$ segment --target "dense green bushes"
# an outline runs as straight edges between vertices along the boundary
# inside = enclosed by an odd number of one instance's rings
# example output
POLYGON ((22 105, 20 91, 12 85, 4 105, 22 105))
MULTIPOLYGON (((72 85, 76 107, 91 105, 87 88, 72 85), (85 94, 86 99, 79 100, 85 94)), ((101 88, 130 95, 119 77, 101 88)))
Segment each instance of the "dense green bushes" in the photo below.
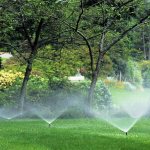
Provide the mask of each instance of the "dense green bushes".
MULTIPOLYGON (((14 104, 15 103, 19 101, 19 97, 21 86, 23 79, 23 73, 19 72, 3 70, 0 73, 0 105, 14 104)), ((27 100, 32 101, 39 101, 45 94, 48 90, 48 79, 43 78, 39 76, 36 76, 32 75, 28 83, 27 92, 27 100)))
MULTIPOLYGON (((31 75, 27 88, 27 98, 26 96, 27 101, 33 102, 50 101, 57 101, 64 99, 68 99, 76 101, 83 105, 84 105, 86 100, 87 100, 88 91, 90 86, 90 82, 91 81, 87 80, 80 82, 72 83, 65 78, 54 77, 48 78, 43 77, 35 75, 31 75)), ((1 79, 4 83, 1 82, 0 97, 0 105, 14 104, 14 103, 18 102, 19 98, 20 90, 23 78, 23 77, 22 73, 13 72, 1 71, 1 75, 0 78, 5 78, 5 80, 1 79), (21 77, 18 76, 20 75, 21 77)), ((111 96, 107 88, 102 81, 98 81, 95 90, 93 105, 95 107, 98 109, 102 108, 111 104, 111 96)))
POLYGON ((15 72, 11 70, 7 71, 8 70, 3 70, 1 71, 0 72, 0 90, 2 90, 9 87, 10 86, 14 83, 17 78, 23 79, 21 78, 23 78, 23 74, 20 72, 15 72))
POLYGON ((10 70, 9 71, 5 70, 1 70, 0 73, 0 105, 4 105, 11 104, 15 103, 17 101, 18 95, 20 88, 21 83, 23 78, 23 74, 21 72, 17 72, 10 70))
POLYGON ((141 62, 141 66, 143 81, 143 86, 149 88, 150 88, 150 61, 143 61, 141 62))
POLYGON ((137 86, 140 85, 142 85, 143 80, 142 77, 141 70, 138 63, 134 61, 130 60, 129 60, 127 64, 126 78, 128 82, 129 81, 133 84, 137 86))
MULTIPOLYGON (((41 81, 35 81, 35 79, 33 80, 33 76, 29 82, 28 87, 29 90, 28 94, 34 92, 35 94, 30 95, 30 97, 33 101, 33 99, 38 100, 40 101, 40 99, 55 101, 61 100, 69 98, 71 100, 76 101, 83 105, 84 105, 86 100, 87 100, 87 97, 90 85, 90 81, 88 80, 72 83, 65 78, 51 77, 53 78, 46 79, 42 79, 42 83, 41 81), (40 85, 37 89, 38 84, 40 85), (36 88, 32 86, 35 85, 36 87, 36 88), (44 93, 43 95, 42 97, 42 93, 44 93), (48 84, 48 88, 47 86, 48 84), (40 88, 41 86, 41 90, 40 88)), ((109 91, 102 81, 98 81, 96 86, 95 91, 93 105, 95 107, 98 109, 100 109, 110 105, 111 103, 111 95, 109 91)), ((40 80, 38 79, 36 79, 36 80, 40 80)))
MULTIPOLYGON (((96 85, 95 89, 94 94, 93 106, 97 109, 101 109, 103 108, 111 105, 111 95, 108 89, 105 85, 101 80, 99 80, 96 85)), ((72 84, 72 91, 79 93, 85 97, 86 99, 87 97, 87 96, 89 89, 90 85, 90 81, 86 80, 85 81, 79 82, 72 84)))

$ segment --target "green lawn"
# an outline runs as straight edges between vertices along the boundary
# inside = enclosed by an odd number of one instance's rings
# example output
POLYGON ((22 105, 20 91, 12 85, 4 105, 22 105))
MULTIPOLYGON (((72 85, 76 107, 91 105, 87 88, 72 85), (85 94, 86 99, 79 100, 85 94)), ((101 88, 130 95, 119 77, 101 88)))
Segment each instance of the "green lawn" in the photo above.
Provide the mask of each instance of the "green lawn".
POLYGON ((114 103, 120 103, 126 101, 145 101, 149 100, 150 102, 150 89, 146 89, 143 91, 138 90, 132 91, 121 89, 114 88, 110 88, 110 90, 112 94, 112 98, 114 103))
POLYGON ((10 121, 0 120, 0 150, 149 150, 150 146, 150 119, 145 119, 141 120, 132 128, 127 136, 122 132, 108 124, 100 120, 88 119, 70 119, 66 120, 60 119, 54 122, 52 127, 49 128, 47 124, 41 120, 19 120, 10 121))

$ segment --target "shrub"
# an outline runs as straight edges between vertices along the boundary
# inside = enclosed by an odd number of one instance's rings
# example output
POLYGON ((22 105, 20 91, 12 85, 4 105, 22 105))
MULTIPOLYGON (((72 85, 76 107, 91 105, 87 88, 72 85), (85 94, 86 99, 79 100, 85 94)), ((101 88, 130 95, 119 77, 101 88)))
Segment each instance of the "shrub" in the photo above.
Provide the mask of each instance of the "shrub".
POLYGON ((149 88, 150 88, 150 61, 142 61, 140 65, 141 66, 143 81, 143 86, 149 88))
MULTIPOLYGON (((100 80, 99 80, 96 85, 94 93, 94 97, 93 106, 97 109, 101 109, 107 107, 111 105, 111 95, 108 89, 104 83, 100 80)), ((74 93, 79 93, 85 97, 87 97, 87 96, 89 89, 90 85, 90 81, 86 80, 81 82, 75 83, 72 85, 72 91, 76 92, 74 93)))
POLYGON ((104 82, 108 87, 113 87, 121 89, 124 89, 125 87, 124 82, 123 81, 119 81, 114 79, 108 80, 110 79, 105 79, 104 82))
POLYGON ((15 81, 12 82, 11 85, 8 86, 3 88, 3 89, 0 90, 0 105, 8 105, 15 104, 18 100, 18 98, 20 90, 20 86, 22 82, 22 79, 20 78, 16 78, 15 81))
POLYGON ((120 81, 118 81, 115 83, 115 87, 120 89, 124 89, 125 87, 124 82, 120 81))
MULTIPOLYGON (((13 103, 16 103, 18 100, 23 79, 23 74, 20 72, 8 71, 4 71, 4 70, 0 72, 0 105, 5 105, 13 103)), ((27 89, 27 100, 30 101, 39 101, 46 97, 47 97, 49 91, 48 86, 48 79, 38 76, 32 75, 31 74, 30 79, 28 82, 27 89)))
POLYGON ((69 82, 67 78, 60 78, 55 76, 50 78, 49 79, 48 84, 49 82, 49 88, 52 90, 68 89, 70 84, 71 84, 70 81, 69 82))
POLYGON ((40 101, 44 99, 48 96, 49 92, 48 85, 48 79, 43 77, 41 77, 37 75, 31 75, 30 78, 29 82, 28 80, 27 91, 27 100, 31 102, 35 102, 40 101))
POLYGON ((2 58, 0 56, 0 69, 3 69, 2 58))
POLYGON ((104 84, 100 79, 97 83, 95 90, 95 105, 97 109, 103 109, 107 107, 110 107, 112 102, 111 98, 111 94, 105 84, 104 84))
POLYGON ((102 61, 101 74, 104 76, 109 76, 113 71, 113 65, 112 61, 108 55, 105 55, 104 58, 103 63, 102 61))
MULTIPOLYGON (((60 100, 62 101, 70 98, 70 102, 72 102, 71 99, 75 102, 77 101, 84 106, 87 96, 90 85, 90 81, 86 80, 81 82, 73 83, 72 83, 65 78, 54 77, 47 79, 49 78, 44 78, 40 76, 35 75, 31 75, 27 87, 27 100, 31 102, 44 101, 54 101, 58 104, 60 100)), ((0 74, 1 74, 0 79, 1 80, 0 85, 1 89, 0 90, 0 105, 2 105, 13 104, 17 102, 19 97, 20 91, 21 86, 23 78, 23 74, 19 72, 14 72, 10 71, 6 72, 7 71, 1 71, 0 74)), ((94 97, 93 106, 99 109, 104 107, 110 105, 111 101, 111 96, 107 88, 103 82, 102 81, 98 81, 95 90, 94 97)))
POLYGON ((23 75, 21 72, 16 72, 11 70, 7 71, 5 70, 1 70, 0 73, 0 105, 3 105, 12 104, 16 102, 18 98, 18 95, 21 83, 20 81, 22 81, 23 75))
POLYGON ((142 85, 143 80, 142 77, 141 70, 139 64, 137 62, 130 60, 128 62, 126 75, 126 79, 130 82, 136 86, 142 85))
POLYGON ((1 71, 0 72, 0 90, 3 90, 9 87, 9 86, 13 86, 12 85, 15 81, 17 78, 23 78, 23 74, 20 72, 16 72, 9 70, 11 71, 7 71, 3 70, 1 71))

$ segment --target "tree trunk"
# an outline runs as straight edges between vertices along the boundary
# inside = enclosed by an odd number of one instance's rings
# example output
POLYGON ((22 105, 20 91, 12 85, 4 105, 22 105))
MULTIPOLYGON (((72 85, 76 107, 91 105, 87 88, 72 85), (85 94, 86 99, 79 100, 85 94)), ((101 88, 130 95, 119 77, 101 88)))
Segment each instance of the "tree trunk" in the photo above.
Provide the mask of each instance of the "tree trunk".
POLYGON ((36 55, 37 51, 37 49, 34 49, 31 53, 27 62, 27 65, 26 70, 24 76, 24 77, 21 88, 20 95, 20 108, 22 112, 24 108, 24 104, 26 97, 26 93, 27 85, 32 69, 32 65, 36 55))
POLYGON ((143 29, 142 35, 143 45, 144 55, 144 59, 146 59, 146 53, 145 40, 145 36, 144 31, 143 29))
POLYGON ((98 77, 100 71, 101 63, 103 59, 104 55, 103 51, 103 47, 104 43, 105 34, 103 31, 101 38, 99 48, 99 53, 97 61, 95 70, 93 71, 92 72, 92 79, 88 95, 88 101, 89 111, 93 105, 94 92, 96 85, 98 77))
POLYGON ((89 107, 89 110, 91 106, 92 108, 92 103, 94 96, 94 89, 95 89, 98 76, 98 75, 95 71, 92 76, 92 78, 89 90, 88 94, 87 107, 89 107))
POLYGON ((38 27, 35 34, 35 39, 33 43, 32 44, 32 40, 31 37, 30 37, 26 27, 25 28, 25 24, 23 22, 23 27, 25 35, 27 39, 31 49, 31 52, 28 60, 27 63, 26 71, 24 77, 20 93, 20 108, 22 112, 24 109, 24 105, 26 97, 26 93, 27 85, 32 69, 32 65, 37 53, 37 49, 38 49, 37 47, 39 38, 41 31, 44 20, 42 17, 39 23, 38 27))
POLYGON ((24 104, 26 97, 26 93, 27 85, 29 78, 30 75, 32 70, 32 65, 33 61, 29 62, 28 63, 26 69, 26 70, 22 84, 20 94, 20 108, 22 112, 24 109, 24 104))
POLYGON ((148 52, 149 50, 148 55, 148 60, 150 60, 150 34, 149 32, 149 36, 148 47, 148 52))
POLYGON ((103 58, 103 54, 101 53, 99 56, 96 67, 95 71, 92 73, 92 77, 91 84, 89 90, 88 96, 87 105, 89 109, 90 110, 93 104, 94 92, 96 85, 98 77, 100 70, 101 62, 103 58))

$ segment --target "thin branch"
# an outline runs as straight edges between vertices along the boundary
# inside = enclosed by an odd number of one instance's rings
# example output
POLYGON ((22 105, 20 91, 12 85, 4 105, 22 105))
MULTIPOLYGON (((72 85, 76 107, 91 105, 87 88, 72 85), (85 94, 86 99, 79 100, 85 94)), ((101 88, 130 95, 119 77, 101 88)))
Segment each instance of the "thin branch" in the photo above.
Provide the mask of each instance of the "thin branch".
POLYGON ((25 34, 25 38, 26 37, 31 48, 32 49, 33 48, 33 44, 31 38, 28 33, 27 28, 25 26, 24 22, 21 24, 23 25, 23 29, 25 34))
POLYGON ((88 38, 84 36, 86 35, 83 35, 80 31, 76 31, 84 40, 85 41, 87 46, 89 50, 89 52, 91 63, 91 69, 93 73, 94 69, 94 64, 93 55, 90 43, 89 42, 87 39, 88 38))
POLYGON ((106 33, 104 28, 103 34, 102 32, 100 43, 99 46, 99 55, 102 51, 103 52, 104 43, 105 35, 106 33))
MULTIPOLYGON (((21 12, 20 16, 22 20, 22 24, 25 35, 25 37, 26 37, 31 48, 31 51, 33 49, 33 45, 32 40, 29 34, 25 25, 24 13, 23 12, 20 6, 20 14, 21 12)), ((18 2, 21 4, 21 1, 18 2)))
POLYGON ((82 16, 84 12, 83 7, 83 2, 84 1, 80 0, 81 4, 81 13, 80 13, 76 24, 76 28, 75 31, 77 31, 78 30, 80 21, 82 16))
POLYGON ((119 8, 124 6, 134 1, 135 0, 130 0, 126 2, 125 2, 120 6, 119 7, 119 8))
POLYGON ((34 39, 33 49, 35 50, 37 46, 40 34, 42 28, 43 22, 44 24, 44 19, 42 17, 39 23, 38 27, 36 31, 35 40, 34 39))
MULTIPOLYGON (((53 44, 54 43, 51 38, 52 37, 47 37, 49 38, 39 40, 38 44, 38 48, 40 48, 48 44, 53 44)), ((54 39, 53 37, 53 40, 57 40, 58 38, 58 37, 62 34, 65 33, 69 33, 67 32, 72 31, 72 29, 68 29, 70 30, 61 31, 63 32, 59 33, 60 35, 59 35, 58 36, 57 38, 57 35, 54 39)), ((64 37, 63 38, 64 40, 64 37)))
POLYGON ((135 24, 128 29, 123 32, 119 37, 112 41, 112 43, 105 48, 103 52, 104 54, 113 46, 123 38, 124 38, 124 36, 128 34, 128 33, 139 25, 143 23, 143 22, 149 18, 150 14, 150 12, 148 15, 138 21, 139 22, 135 24))
POLYGON ((94 62, 92 50, 91 46, 88 40, 86 39, 88 39, 83 33, 78 30, 76 32, 76 28, 72 27, 71 25, 66 22, 63 22, 69 27, 76 33, 80 36, 82 37, 86 44, 88 48, 90 57, 91 63, 90 62, 92 73, 94 70, 94 62))
POLYGON ((96 71, 99 71, 99 68, 104 55, 103 55, 102 51, 103 53, 104 44, 105 34, 105 30, 104 28, 102 35, 101 36, 99 49, 99 53, 96 65, 95 72, 99 73, 96 71))
MULTIPOLYGON (((107 27, 111 27, 111 25, 117 20, 115 20, 117 16, 116 12, 114 15, 115 16, 113 16, 109 18, 108 17, 104 19, 106 20, 103 20, 102 24, 106 24, 107 22, 107 27), (108 25, 107 21, 110 20, 111 20, 108 25)), ((119 6, 114 9, 114 12, 117 11, 121 10, 122 7, 125 6, 134 1, 135 0, 130 0, 126 2, 119 6)))
MULTIPOLYGON (((134 1, 135 0, 130 0, 126 2, 125 2, 121 5, 114 10, 116 11, 120 9, 124 6, 134 1)), ((107 23, 107 28, 111 26, 112 24, 113 22, 114 24, 114 18, 116 17, 116 13, 113 17, 109 18, 109 19, 113 20, 110 22, 109 23, 108 25, 107 23)), ((88 40, 94 39, 95 38, 101 35, 101 33, 99 33, 97 34, 92 36, 87 39, 88 40)), ((103 23, 102 23, 103 25, 106 21, 106 19, 108 19, 107 17, 105 20, 104 17, 103 15, 103 23)), ((102 8, 102 12, 104 12, 103 6, 102 8)))

